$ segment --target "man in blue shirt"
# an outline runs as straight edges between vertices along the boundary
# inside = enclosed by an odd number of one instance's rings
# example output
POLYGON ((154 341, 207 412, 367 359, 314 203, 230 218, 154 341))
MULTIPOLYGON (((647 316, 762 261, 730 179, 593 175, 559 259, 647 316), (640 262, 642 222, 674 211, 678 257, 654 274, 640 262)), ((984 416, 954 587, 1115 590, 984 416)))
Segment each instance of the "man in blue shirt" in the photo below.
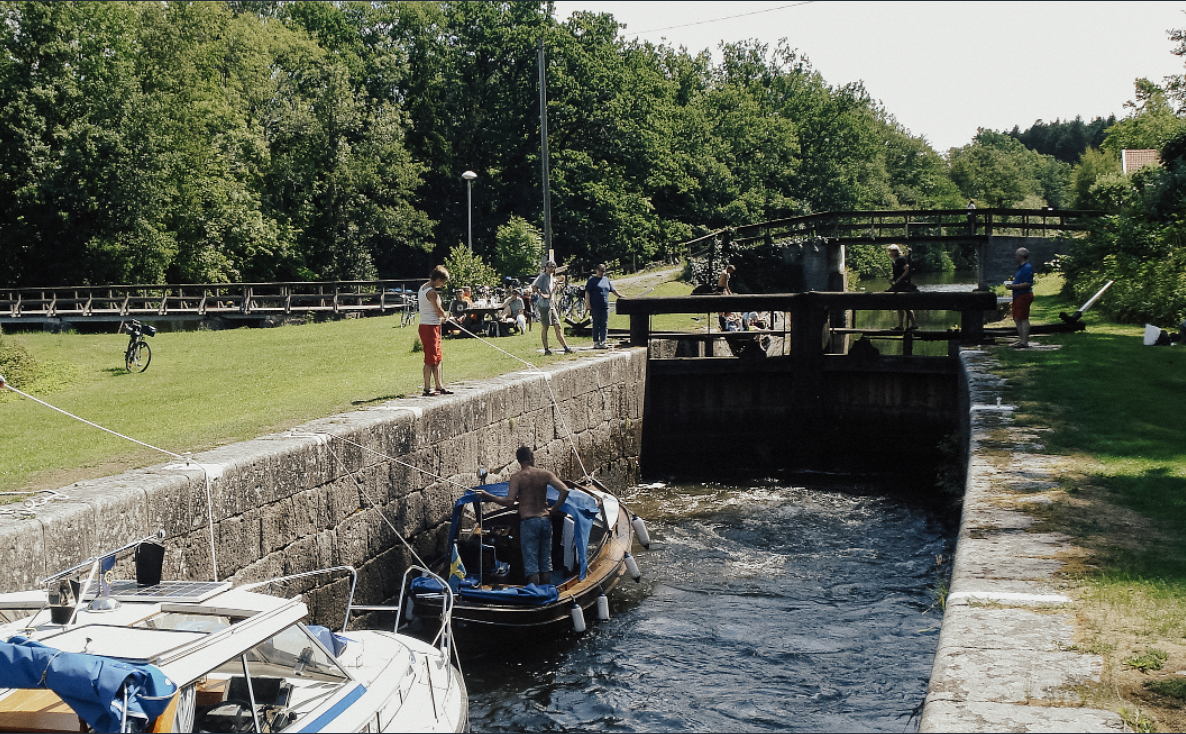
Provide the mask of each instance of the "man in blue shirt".
POLYGON ((595 275, 591 276, 585 285, 585 303, 592 316, 594 345, 594 349, 607 349, 607 331, 609 304, 609 293, 619 295, 606 274, 606 264, 597 264, 595 275))
POLYGON ((1005 288, 1013 292, 1012 315, 1017 326, 1019 339, 1012 346, 1016 348, 1028 348, 1030 308, 1034 300, 1033 288, 1034 280, 1034 273, 1032 265, 1028 262, 1029 251, 1023 247, 1016 251, 1015 256, 1019 267, 1012 281, 1005 283, 1005 288))

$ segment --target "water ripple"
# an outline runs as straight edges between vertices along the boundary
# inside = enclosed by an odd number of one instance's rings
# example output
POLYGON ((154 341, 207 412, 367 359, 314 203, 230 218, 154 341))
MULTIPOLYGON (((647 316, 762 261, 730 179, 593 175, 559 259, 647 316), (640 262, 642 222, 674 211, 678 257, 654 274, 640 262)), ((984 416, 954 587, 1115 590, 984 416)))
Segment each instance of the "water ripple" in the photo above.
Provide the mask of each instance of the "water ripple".
POLYGON ((924 696, 941 620, 932 608, 928 588, 935 580, 935 556, 950 554, 952 542, 944 524, 925 508, 869 493, 781 486, 765 481, 745 488, 706 484, 641 488, 624 497, 648 521, 653 549, 637 555, 644 574, 643 584, 623 583, 611 598, 612 618, 579 637, 569 634, 508 650, 464 654, 474 731, 789 731, 798 730, 900 731, 913 728, 912 714, 924 696))

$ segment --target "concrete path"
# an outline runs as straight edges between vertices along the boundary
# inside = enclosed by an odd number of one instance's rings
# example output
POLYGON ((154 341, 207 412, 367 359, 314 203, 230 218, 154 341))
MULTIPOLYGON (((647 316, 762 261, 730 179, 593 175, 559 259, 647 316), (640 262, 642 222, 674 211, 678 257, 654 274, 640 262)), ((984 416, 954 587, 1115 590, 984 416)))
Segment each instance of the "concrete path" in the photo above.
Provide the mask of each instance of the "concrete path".
POLYGON ((1040 434, 1014 425, 1011 406, 999 403, 1003 380, 990 372, 996 362, 983 350, 964 350, 961 354, 969 384, 970 456, 963 513, 944 621, 920 728, 924 732, 1109 732, 1126 730, 1122 720, 1115 712, 1081 708, 1074 686, 1099 679, 1102 658, 1069 650, 1073 642, 1072 600, 1062 593, 1056 573, 1063 567, 1058 554, 1069 549, 1066 536, 1028 531, 1035 521, 1024 509, 1034 503, 1050 502, 1044 491, 1056 487, 1059 457, 1043 455, 1040 434))

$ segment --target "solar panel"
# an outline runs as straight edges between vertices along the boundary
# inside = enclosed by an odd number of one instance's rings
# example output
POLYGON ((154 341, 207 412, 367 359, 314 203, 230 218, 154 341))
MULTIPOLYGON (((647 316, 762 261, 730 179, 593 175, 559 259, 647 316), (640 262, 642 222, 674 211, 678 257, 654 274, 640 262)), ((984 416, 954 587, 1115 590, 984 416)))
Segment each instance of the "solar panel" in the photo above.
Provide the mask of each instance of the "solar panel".
MULTIPOLYGON (((150 586, 140 586, 133 580, 114 580, 109 584, 110 596, 120 601, 137 602, 179 602, 200 603, 231 588, 232 584, 228 582, 188 581, 166 581, 150 586)), ((84 598, 91 598, 95 595, 90 586, 84 594, 84 598)))

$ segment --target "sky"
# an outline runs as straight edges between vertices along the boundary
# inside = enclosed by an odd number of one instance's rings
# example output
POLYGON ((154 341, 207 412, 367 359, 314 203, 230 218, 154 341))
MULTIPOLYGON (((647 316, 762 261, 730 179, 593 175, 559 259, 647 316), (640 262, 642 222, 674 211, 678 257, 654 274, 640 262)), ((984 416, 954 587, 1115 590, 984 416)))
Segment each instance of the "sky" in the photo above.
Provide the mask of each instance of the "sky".
POLYGON ((557 19, 566 20, 575 11, 609 12, 625 26, 622 36, 687 48, 691 53, 710 49, 719 62, 719 42, 755 39, 773 46, 782 37, 807 57, 830 85, 863 81, 868 93, 914 135, 924 137, 940 152, 969 143, 979 127, 997 130, 1025 129, 1038 120, 1125 116, 1124 103, 1133 98, 1133 81, 1141 76, 1160 83, 1165 76, 1186 72, 1183 58, 1172 55, 1167 29, 1186 28, 1186 0, 1177 2, 803 2, 794 0, 709 2, 558 0, 557 19))

